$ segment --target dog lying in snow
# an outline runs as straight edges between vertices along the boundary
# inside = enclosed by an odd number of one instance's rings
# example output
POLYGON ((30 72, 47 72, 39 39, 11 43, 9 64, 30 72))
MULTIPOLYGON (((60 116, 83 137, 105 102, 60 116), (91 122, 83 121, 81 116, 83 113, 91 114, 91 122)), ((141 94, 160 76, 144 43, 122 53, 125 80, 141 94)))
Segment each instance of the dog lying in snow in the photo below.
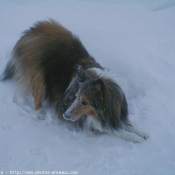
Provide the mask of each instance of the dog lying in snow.
POLYGON ((53 107, 61 119, 71 121, 77 124, 81 127, 87 127, 91 130, 103 133, 112 133, 119 137, 135 142, 142 142, 149 137, 147 134, 137 130, 131 125, 128 119, 128 111, 127 102, 124 93, 115 80, 107 76, 106 75, 102 66, 91 56, 89 54, 79 39, 68 30, 58 23, 53 20, 37 22, 35 25, 25 32, 21 38, 14 47, 11 60, 9 61, 3 74, 2 80, 10 79, 14 79, 28 91, 31 93, 34 98, 35 106, 38 117, 42 119, 42 102, 46 99, 53 107))

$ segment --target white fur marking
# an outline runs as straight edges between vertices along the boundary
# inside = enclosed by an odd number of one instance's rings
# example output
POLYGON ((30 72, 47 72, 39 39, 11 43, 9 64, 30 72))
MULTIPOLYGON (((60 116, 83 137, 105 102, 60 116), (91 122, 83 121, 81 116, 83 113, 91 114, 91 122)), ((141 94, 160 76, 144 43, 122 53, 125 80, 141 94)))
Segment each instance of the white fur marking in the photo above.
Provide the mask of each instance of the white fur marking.
POLYGON ((75 81, 75 78, 73 77, 70 83, 69 84, 69 85, 66 90, 66 92, 71 88, 75 81))
POLYGON ((101 132, 104 132, 104 130, 101 125, 99 121, 94 119, 94 117, 88 116, 87 117, 87 123, 86 123, 88 128, 92 128, 101 132))
POLYGON ((89 68, 91 69, 87 69, 94 72, 100 77, 98 78, 103 77, 108 79, 112 79, 113 80, 118 84, 117 82, 117 78, 116 75, 110 72, 109 69, 105 69, 103 70, 99 68, 89 68))
POLYGON ((36 113, 37 119, 44 120, 45 120, 45 113, 43 109, 44 108, 40 108, 40 109, 36 111, 36 113))
POLYGON ((114 131, 114 133, 115 135, 120 138, 124 138, 123 139, 131 141, 135 143, 142 143, 145 139, 144 138, 139 136, 134 133, 129 132, 125 130, 121 129, 122 130, 114 131))
POLYGON ((149 138, 149 134, 138 130, 131 126, 124 126, 126 131, 127 131, 137 134, 139 136, 145 138, 143 139, 148 139, 149 138))

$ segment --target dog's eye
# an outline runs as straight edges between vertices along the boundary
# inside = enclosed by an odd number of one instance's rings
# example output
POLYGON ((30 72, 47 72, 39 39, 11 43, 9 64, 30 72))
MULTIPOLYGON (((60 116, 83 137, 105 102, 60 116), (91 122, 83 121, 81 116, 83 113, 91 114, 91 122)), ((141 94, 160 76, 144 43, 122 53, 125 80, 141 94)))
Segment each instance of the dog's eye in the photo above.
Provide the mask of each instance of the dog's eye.
POLYGON ((83 104, 81 105, 87 105, 89 104, 85 101, 80 102, 83 104))

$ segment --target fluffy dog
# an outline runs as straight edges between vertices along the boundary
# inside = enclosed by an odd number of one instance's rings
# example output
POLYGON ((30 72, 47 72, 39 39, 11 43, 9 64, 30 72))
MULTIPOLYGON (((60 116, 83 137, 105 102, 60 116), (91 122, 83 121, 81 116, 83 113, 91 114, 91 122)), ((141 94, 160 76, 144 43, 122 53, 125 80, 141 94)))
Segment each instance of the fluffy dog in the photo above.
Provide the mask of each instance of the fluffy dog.
POLYGON ((115 80, 105 75, 103 68, 87 51, 79 39, 68 30, 58 23, 53 20, 37 22, 33 27, 23 33, 23 35, 14 47, 11 60, 9 61, 3 74, 3 80, 10 79, 14 79, 34 96, 35 107, 39 117, 39 118, 43 117, 41 113, 43 100, 47 100, 56 111, 59 117, 64 120, 72 121, 82 127, 85 128, 102 133, 111 133, 128 140, 135 142, 142 142, 148 138, 148 134, 142 132, 135 129, 130 123, 128 119, 128 111, 127 102, 124 93, 115 80))

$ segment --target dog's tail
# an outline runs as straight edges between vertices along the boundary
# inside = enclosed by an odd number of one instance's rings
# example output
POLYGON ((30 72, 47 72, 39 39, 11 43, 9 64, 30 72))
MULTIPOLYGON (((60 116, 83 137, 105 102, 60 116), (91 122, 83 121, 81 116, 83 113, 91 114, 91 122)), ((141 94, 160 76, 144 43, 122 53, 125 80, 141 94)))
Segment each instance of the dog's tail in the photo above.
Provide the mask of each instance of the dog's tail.
POLYGON ((13 78, 13 77, 15 73, 15 67, 10 60, 7 64, 5 69, 2 75, 0 75, 0 81, 5 81, 5 80, 13 78))

